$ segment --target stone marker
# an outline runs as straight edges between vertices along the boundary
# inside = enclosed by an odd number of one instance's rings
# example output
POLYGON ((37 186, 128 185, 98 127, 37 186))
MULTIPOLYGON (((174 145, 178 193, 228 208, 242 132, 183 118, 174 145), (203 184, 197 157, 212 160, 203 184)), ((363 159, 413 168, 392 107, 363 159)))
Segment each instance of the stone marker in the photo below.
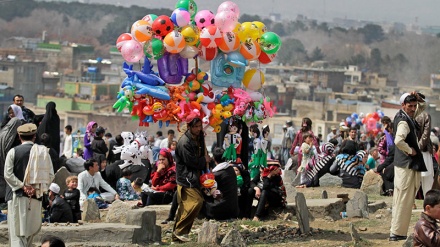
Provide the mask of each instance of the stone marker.
POLYGON ((295 171, 291 170, 283 170, 283 182, 286 186, 286 184, 291 184, 296 176, 296 175, 295 171))
POLYGON ((319 180, 320 186, 324 186, 323 187, 327 186, 331 187, 340 186, 342 185, 342 180, 340 177, 331 175, 332 174, 327 173, 326 174, 322 176, 319 180))
POLYGON ((297 219, 301 233, 303 234, 307 234, 310 232, 309 217, 309 213, 305 198, 303 193, 298 192, 295 199, 297 208, 296 213, 297 219))
POLYGON ((208 221, 206 222, 204 222, 202 226, 198 235, 198 243, 212 243, 217 244, 218 230, 219 227, 217 223, 208 221))
POLYGON ((108 213, 107 211, 106 222, 109 223, 125 223, 126 221, 126 213, 131 209, 136 207, 135 205, 129 202, 124 202, 119 200, 115 200, 109 208, 108 213))
POLYGON ((368 198, 367 194, 361 191, 356 191, 352 199, 351 199, 347 202, 346 207, 347 217, 351 218, 354 217, 368 218, 369 214, 368 209, 368 198))
POLYGON ((328 194, 326 190, 323 190, 322 193, 321 198, 324 199, 328 199, 328 194))
POLYGON ((297 192, 296 188, 290 183, 285 183, 286 195, 286 202, 289 203, 295 203, 295 199, 297 192))
POLYGON ((360 237, 358 233, 353 224, 354 223, 350 223, 349 225, 350 229, 350 233, 352 238, 352 242, 353 241, 355 245, 360 241, 360 237))
POLYGON ((100 220, 100 214, 99 209, 94 199, 86 199, 88 200, 84 201, 82 214, 81 215, 82 221, 89 222, 99 222, 100 220))
POLYGON ((142 244, 142 243, 161 242, 161 227, 156 225, 156 211, 146 208, 141 209, 137 209, 129 210, 126 214, 126 218, 125 225, 134 225, 141 226, 141 228, 134 231, 133 238, 133 243, 142 244))
POLYGON ((381 176, 373 171, 374 170, 370 170, 365 173, 360 190, 368 194, 373 194, 380 195, 382 191, 382 189, 383 181, 381 176))
POLYGON ((234 228, 229 231, 222 240, 220 245, 226 247, 246 247, 246 243, 239 231, 234 228))
POLYGON ((71 174, 67 169, 66 167, 61 167, 55 174, 53 182, 60 186, 60 194, 62 195, 67 188, 66 182, 66 178, 70 176, 71 176, 71 174))

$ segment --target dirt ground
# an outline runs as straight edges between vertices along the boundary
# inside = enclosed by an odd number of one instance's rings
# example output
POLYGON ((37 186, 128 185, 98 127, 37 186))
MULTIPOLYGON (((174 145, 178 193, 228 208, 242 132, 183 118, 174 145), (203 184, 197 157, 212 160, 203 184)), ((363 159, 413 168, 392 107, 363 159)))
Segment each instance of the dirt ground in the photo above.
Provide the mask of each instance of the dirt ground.
MULTIPOLYGON (((326 247, 340 246, 344 247, 353 246, 359 247, 368 246, 374 246, 401 247, 405 241, 392 242, 388 241, 391 216, 392 197, 385 197, 378 195, 368 195, 369 202, 386 201, 387 207, 370 214, 369 219, 352 218, 341 219, 334 221, 330 219, 317 218, 310 223, 311 228, 316 229, 320 229, 319 233, 313 234, 313 236, 303 237, 288 242, 276 243, 279 246, 326 247), (353 223, 361 238, 361 242, 353 244, 349 229, 349 223, 353 223)), ((321 198, 322 191, 326 190, 328 194, 328 198, 336 198, 336 195, 342 193, 348 193, 351 199, 356 190, 338 187, 319 187, 315 188, 311 188, 297 189, 304 194, 306 198, 316 199, 321 198)), ((230 223, 223 223, 220 228, 233 224, 240 226, 259 227, 257 226, 271 225, 275 226, 281 224, 289 226, 297 227, 296 217, 293 217, 292 221, 284 221, 281 214, 274 219, 267 219, 261 222, 241 221, 230 223)), ((194 233, 189 235, 195 242, 178 245, 181 246, 208 246, 212 247, 214 245, 203 245, 197 244, 197 230, 204 221, 197 220, 193 227, 194 233)), ((163 229, 162 236, 165 244, 170 243, 171 229, 173 225, 162 225, 163 229)), ((420 216, 420 212, 413 212, 410 227, 408 231, 408 235, 412 234, 413 227, 420 216)), ((276 244, 270 243, 260 244, 258 243, 253 243, 249 246, 273 246, 276 244)), ((422 208, 423 201, 416 199, 416 204, 418 209, 422 208)))

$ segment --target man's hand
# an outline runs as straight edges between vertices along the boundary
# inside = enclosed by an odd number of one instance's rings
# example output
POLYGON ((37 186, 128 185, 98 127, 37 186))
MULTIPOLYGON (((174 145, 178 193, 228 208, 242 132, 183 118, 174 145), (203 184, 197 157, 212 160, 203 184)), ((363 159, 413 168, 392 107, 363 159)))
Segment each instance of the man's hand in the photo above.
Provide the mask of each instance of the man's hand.
POLYGON ((411 147, 411 151, 412 150, 410 154, 408 155, 412 156, 415 156, 416 154, 416 150, 415 149, 411 147))
POLYGON ((26 186, 26 184, 23 188, 23 190, 26 194, 27 196, 31 197, 35 195, 35 189, 31 186, 26 186))

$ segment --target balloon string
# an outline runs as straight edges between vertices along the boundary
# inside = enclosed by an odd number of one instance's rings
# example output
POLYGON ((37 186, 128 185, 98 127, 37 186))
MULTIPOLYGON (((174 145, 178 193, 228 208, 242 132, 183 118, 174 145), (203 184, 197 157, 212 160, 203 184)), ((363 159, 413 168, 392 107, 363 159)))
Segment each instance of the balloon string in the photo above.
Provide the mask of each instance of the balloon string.
POLYGON ((198 58, 197 57, 193 59, 195 59, 195 73, 197 79, 198 71, 198 58))

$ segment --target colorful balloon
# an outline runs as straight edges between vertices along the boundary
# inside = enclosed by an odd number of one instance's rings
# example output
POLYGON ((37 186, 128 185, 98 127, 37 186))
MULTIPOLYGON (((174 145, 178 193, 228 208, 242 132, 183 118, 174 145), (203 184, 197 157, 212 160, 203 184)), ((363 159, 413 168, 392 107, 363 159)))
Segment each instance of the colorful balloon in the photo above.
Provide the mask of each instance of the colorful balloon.
POLYGON ((208 48, 216 48, 220 42, 222 38, 222 36, 220 30, 215 26, 208 26, 201 31, 200 38, 201 45, 208 48))
POLYGON ((158 59, 157 64, 159 73, 161 78, 168 84, 179 84, 182 80, 183 76, 188 73, 188 59, 182 57, 178 54, 166 53, 162 58, 158 59))
POLYGON ((187 10, 190 14, 193 19, 197 12, 197 5, 194 0, 180 0, 176 3, 175 7, 176 9, 178 8, 182 8, 187 10))
POLYGON ((246 38, 250 38, 254 40, 257 40, 259 37, 259 32, 258 27, 250 22, 243 22, 241 25, 242 30, 243 33, 246 38))
POLYGON ((259 44, 255 41, 251 39, 246 40, 242 45, 241 43, 240 52, 246 59, 251 60, 257 60, 261 53, 261 50, 259 44))
POLYGON ((139 20, 134 23, 133 24, 131 28, 131 35, 138 41, 142 43, 143 42, 149 41, 152 38, 153 32, 152 26, 150 25, 148 21, 140 20, 139 20))
POLYGON ((155 34, 163 38, 164 37, 169 33, 173 31, 174 29, 174 25, 170 18, 168 16, 162 15, 161 15, 154 20, 152 27, 155 34))
POLYGON ((242 79, 243 84, 247 89, 255 91, 260 89, 264 83, 265 81, 264 73, 260 70, 256 69, 249 69, 244 73, 243 80, 242 79))
POLYGON ((280 48, 282 41, 281 43, 281 39, 276 33, 270 32, 265 32, 261 37, 259 41, 260 46, 263 51, 269 54, 273 54, 277 52, 280 48))
POLYGON ((237 50, 240 46, 240 41, 236 34, 233 32, 224 32, 223 31, 221 40, 219 42, 218 47, 222 52, 227 53, 237 50))
POLYGON ((158 16, 154 14, 147 14, 149 15, 145 15, 142 19, 142 20, 147 21, 152 27, 152 25, 154 21, 158 16))
POLYGON ((192 25, 189 25, 182 28, 181 33, 183 36, 187 45, 193 46, 196 45, 199 40, 200 33, 198 28, 196 26, 192 25))
POLYGON ((230 11, 222 11, 224 12, 220 12, 215 15, 215 24, 219 29, 220 31, 224 32, 228 32, 233 31, 238 21, 238 19, 234 12, 230 11))
POLYGON ((227 54, 226 55, 226 61, 231 65, 235 67, 244 67, 248 65, 249 63, 249 61, 245 59, 241 53, 237 51, 234 51, 227 54))
POLYGON ((238 21, 233 31, 235 34, 236 32, 237 37, 239 38, 241 42, 245 42, 247 38, 241 25, 243 24, 240 23, 238 21))
POLYGON ((211 61, 212 60, 216 57, 218 53, 218 49, 216 48, 210 48, 203 46, 202 46, 199 51, 198 56, 203 59, 207 61, 211 61))
POLYGON ((213 26, 215 23, 215 17, 214 13, 209 10, 200 10, 195 16, 195 22, 198 28, 201 30, 206 27, 211 26, 213 26))
POLYGON ((261 51, 261 53, 259 57, 258 58, 259 61, 263 64, 267 64, 272 62, 275 58, 277 54, 277 53, 272 54, 268 54, 263 51, 261 51))
POLYGON ((259 33, 259 37, 265 33, 266 33, 267 29, 264 23, 263 23, 259 21, 253 21, 252 24, 257 28, 259 33))
POLYGON ((239 8, 237 4, 231 1, 226 1, 222 3, 218 6, 217 13, 219 13, 225 11, 229 11, 233 12, 236 16, 238 19, 240 12, 239 8))
POLYGON ((129 33, 125 33, 121 34, 118 38, 116 42, 116 46, 119 51, 121 51, 121 47, 128 41, 133 39, 132 35, 129 33))
POLYGON ((171 16, 171 19, 176 26, 181 27, 185 26, 189 24, 191 18, 190 13, 186 10, 182 8, 177 8, 179 9, 174 10, 171 16))
POLYGON ((164 53, 164 47, 163 43, 160 39, 154 38, 150 41, 145 43, 143 49, 145 55, 149 58, 153 58, 157 60, 158 59, 162 57, 164 53))
POLYGON ((177 53, 181 52, 184 48, 186 44, 184 38, 181 33, 180 33, 176 30, 174 30, 174 31, 166 35, 163 41, 164 46, 167 51, 171 53, 177 53))
POLYGON ((139 61, 144 57, 143 48, 142 44, 137 41, 133 40, 129 40, 122 46, 121 50, 121 53, 123 57, 127 62, 134 63, 139 61))

